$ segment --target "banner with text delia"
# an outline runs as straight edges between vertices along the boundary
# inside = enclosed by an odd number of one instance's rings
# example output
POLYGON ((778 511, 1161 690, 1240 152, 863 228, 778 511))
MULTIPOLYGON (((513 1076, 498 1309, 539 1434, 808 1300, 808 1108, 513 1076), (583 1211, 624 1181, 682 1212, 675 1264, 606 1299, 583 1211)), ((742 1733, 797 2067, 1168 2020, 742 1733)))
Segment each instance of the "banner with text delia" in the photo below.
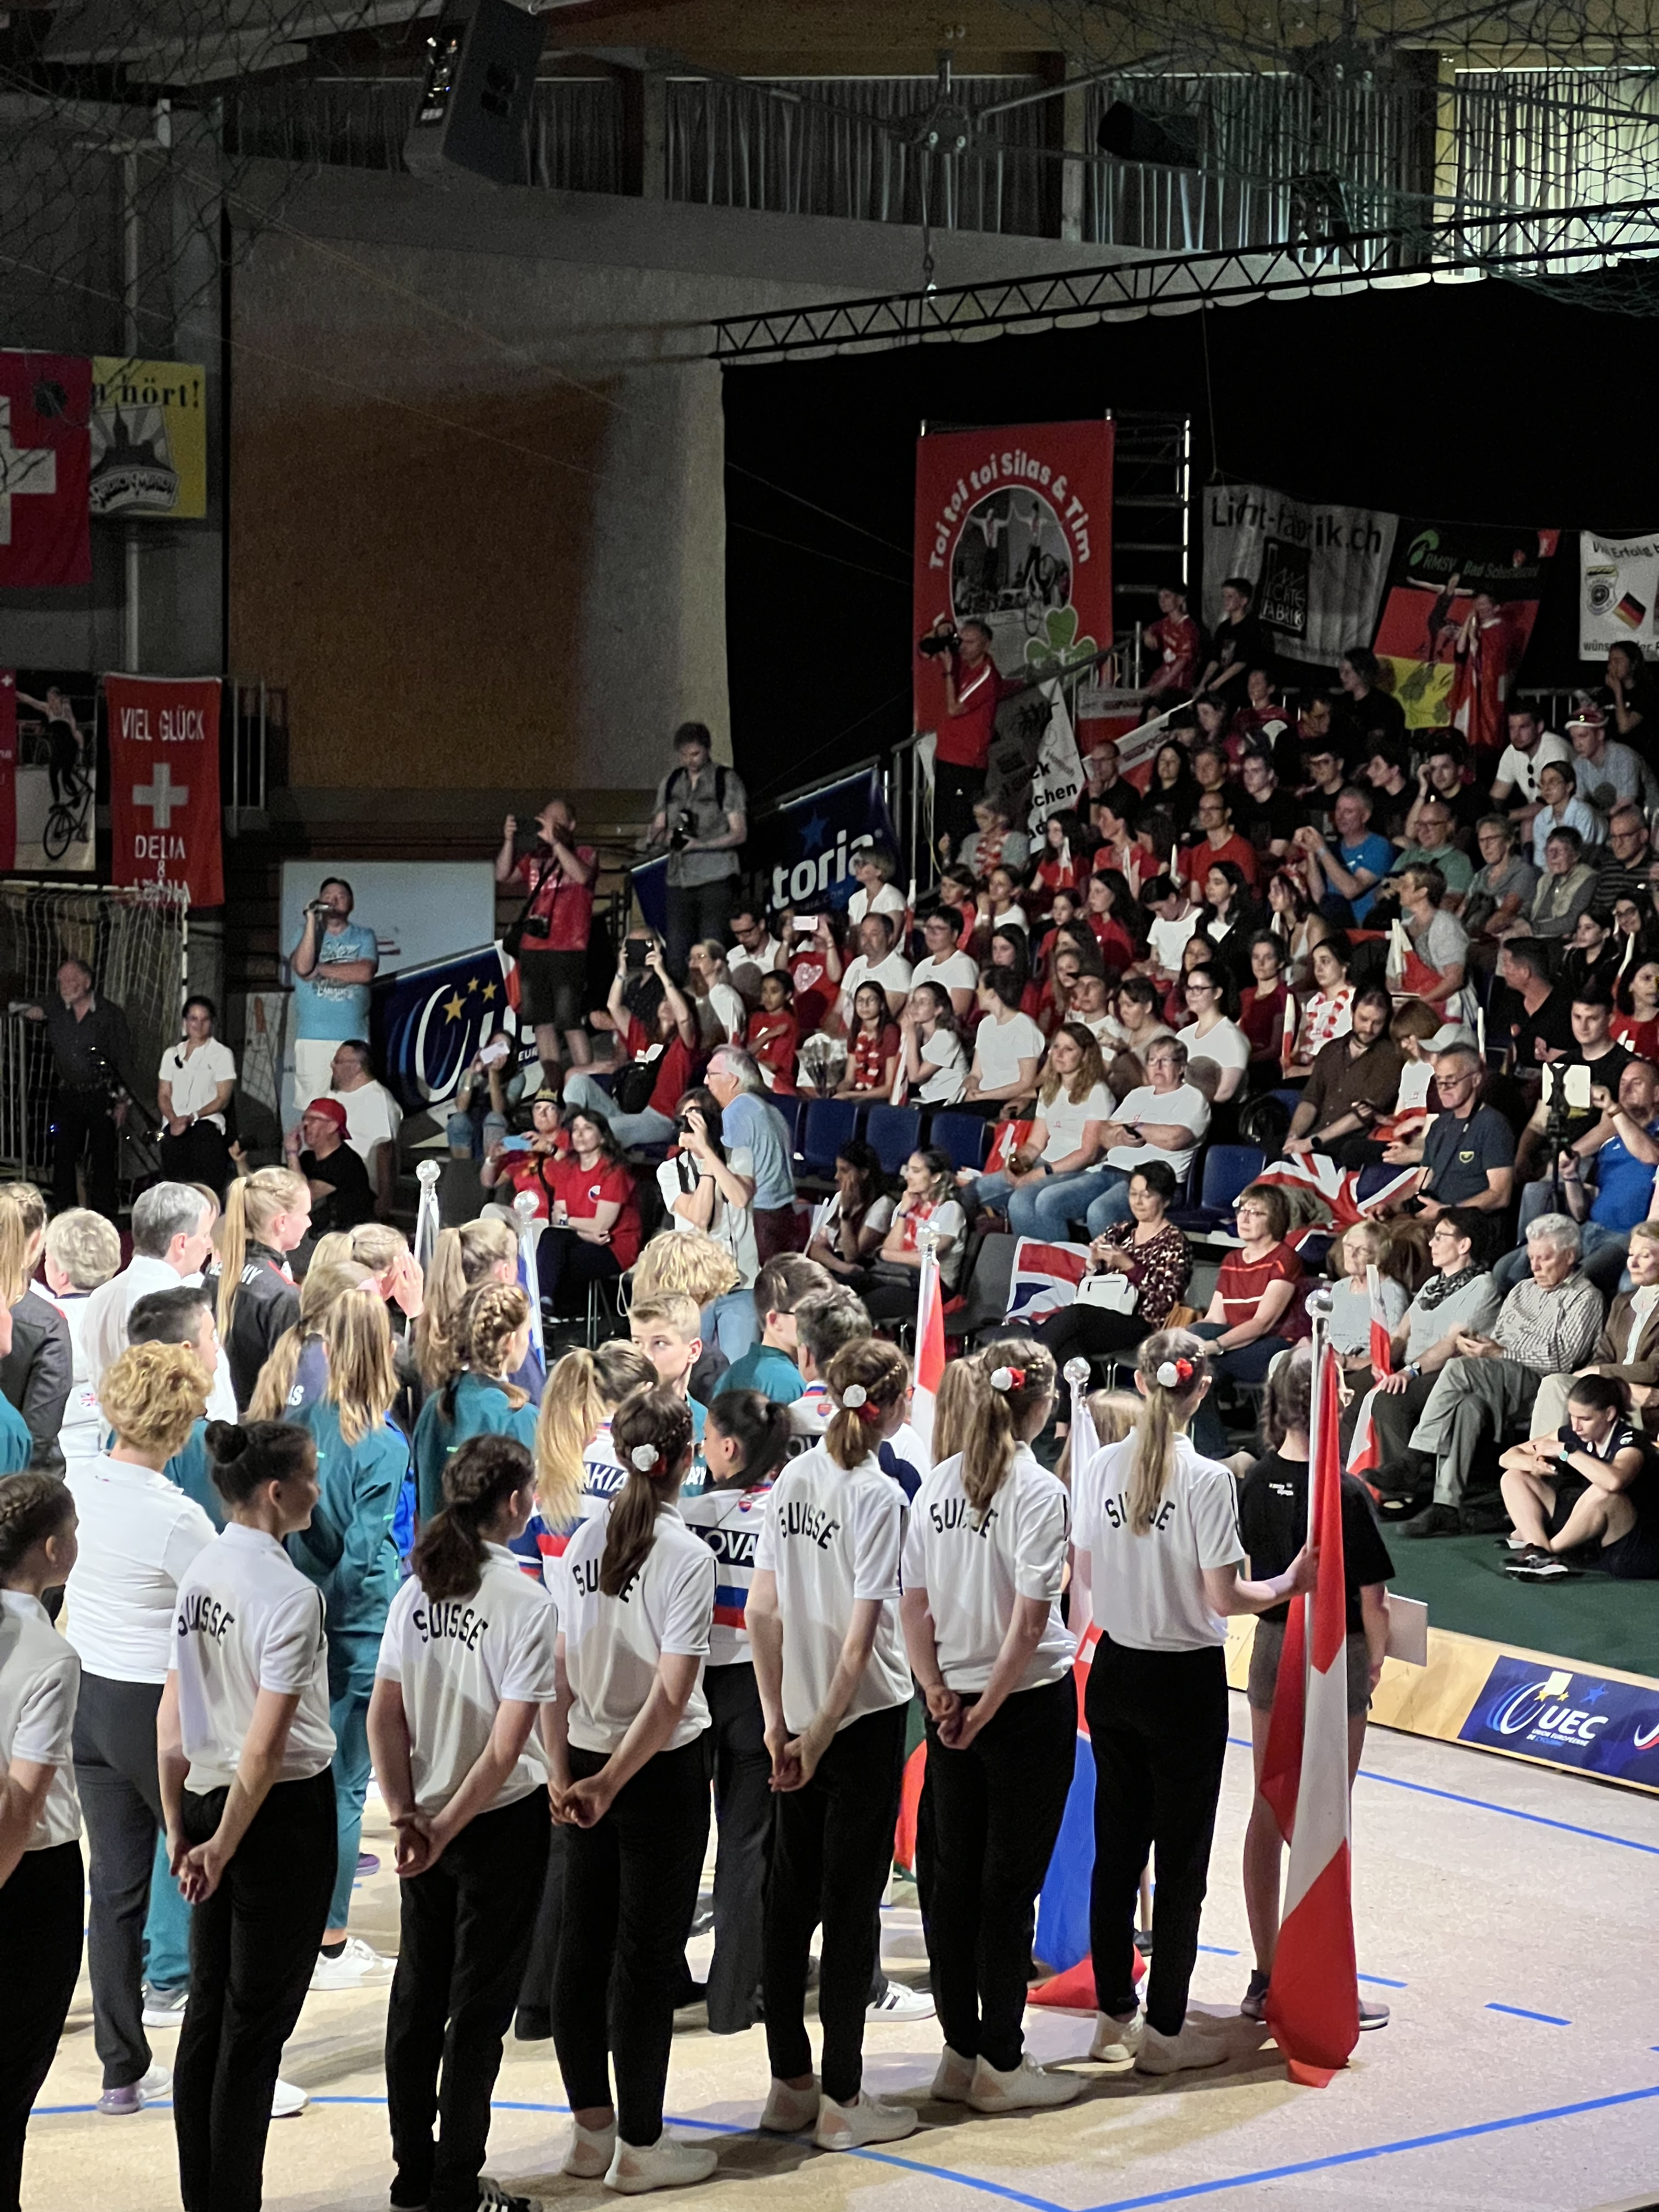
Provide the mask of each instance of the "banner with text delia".
POLYGON ((220 680, 110 675, 104 679, 109 750, 112 875, 118 886, 185 883, 191 905, 213 908, 224 903, 219 764, 220 680))

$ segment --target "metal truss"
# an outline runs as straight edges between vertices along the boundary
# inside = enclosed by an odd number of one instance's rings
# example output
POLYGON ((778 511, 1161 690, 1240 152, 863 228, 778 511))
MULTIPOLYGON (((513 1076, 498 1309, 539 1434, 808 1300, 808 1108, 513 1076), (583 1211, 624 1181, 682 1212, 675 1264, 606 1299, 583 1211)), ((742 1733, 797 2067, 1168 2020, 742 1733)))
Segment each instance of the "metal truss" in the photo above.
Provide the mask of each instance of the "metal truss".
POLYGON ((1512 210, 1407 223, 1351 234, 1339 245, 1322 240, 1234 250, 1123 259, 1094 267, 833 302, 716 321, 711 357, 724 363, 988 336, 1004 331, 1167 314, 1273 296, 1295 297, 1507 274, 1537 278, 1659 257, 1659 199, 1649 198, 1547 210, 1512 210))

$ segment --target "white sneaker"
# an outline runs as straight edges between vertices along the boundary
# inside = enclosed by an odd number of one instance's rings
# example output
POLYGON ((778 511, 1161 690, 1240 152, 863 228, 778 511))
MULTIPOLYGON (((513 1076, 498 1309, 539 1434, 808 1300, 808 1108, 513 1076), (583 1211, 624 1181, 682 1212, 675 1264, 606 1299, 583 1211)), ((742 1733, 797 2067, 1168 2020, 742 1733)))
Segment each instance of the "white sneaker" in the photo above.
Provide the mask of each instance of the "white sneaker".
POLYGON ((866 2022, 891 2023, 916 2021, 934 2016, 935 2002, 931 1995, 890 1980, 879 1998, 866 2007, 866 2022))
POLYGON ((1103 2013, 1097 2014, 1097 2026, 1090 2051, 1090 2058, 1110 2072, 1125 2072, 1133 2069, 1140 2049, 1146 2025, 1143 2014, 1138 2010, 1127 2021, 1120 2021, 1103 2013))
POLYGON ((1145 2025, 1136 2063, 1137 2070, 1149 2075, 1160 2075, 1218 2066, 1230 2056, 1228 2047, 1208 2024, 1189 2016, 1176 2036, 1165 2036, 1149 2023, 1145 2025))
POLYGON ((862 2090, 856 2101, 843 2106, 823 2096, 813 2140, 818 2148, 832 2151, 845 2151, 874 2143, 896 2141, 910 2135, 920 2123, 914 2108, 880 2102, 862 2090))
POLYGON ((759 2123, 761 2130, 784 2134, 799 2134, 816 2125, 821 2100, 818 2081, 815 2075, 809 2088, 798 2089, 775 2077, 771 2080, 766 2101, 759 2123))
POLYGON ((977 2061, 957 2051, 947 2044, 944 2048, 930 2094, 934 2100, 955 2103, 969 2102, 977 2061))
POLYGON ((188 2001, 188 1984, 172 1990, 158 1991, 146 1986, 143 1992, 142 2019, 145 2029, 177 2029, 182 2026, 188 2001))
POLYGON ((273 2120, 296 2116, 306 2109, 310 2100, 308 2093, 300 2087, 278 2077, 273 2091, 271 2113, 273 2120))
POLYGON ((331 1958, 319 1953, 313 1971, 309 1987, 313 1992, 333 1992, 376 1984, 391 1979, 395 1962, 374 1952, 368 1944, 356 1937, 348 1937, 343 1952, 331 1958))
POLYGON ((968 2101, 975 2111, 990 2113, 1060 2106, 1074 2100, 1083 2085, 1073 2077, 1040 2067, 1025 2055, 1015 2069, 1005 2071, 994 2069, 980 2056, 968 2101))
POLYGON ((628 2145, 618 2137, 611 2162, 604 2177, 604 2186, 619 2194, 642 2194, 659 2189, 693 2185, 708 2179, 717 2169, 716 2150, 705 2144, 684 2143, 669 2136, 665 2130, 655 2144, 643 2148, 628 2145))
POLYGON ((561 2162, 560 2171, 567 2175, 584 2179, 603 2179, 613 2160, 617 2147, 617 2130, 615 2121, 599 2130, 589 2130, 573 2121, 571 2142, 561 2162))

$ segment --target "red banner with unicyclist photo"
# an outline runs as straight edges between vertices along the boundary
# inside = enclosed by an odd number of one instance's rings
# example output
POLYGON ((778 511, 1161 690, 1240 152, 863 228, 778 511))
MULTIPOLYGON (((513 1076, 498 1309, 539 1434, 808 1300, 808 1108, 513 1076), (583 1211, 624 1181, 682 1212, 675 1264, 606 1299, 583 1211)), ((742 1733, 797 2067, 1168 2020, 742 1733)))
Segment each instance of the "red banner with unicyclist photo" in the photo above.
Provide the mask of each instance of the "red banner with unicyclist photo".
POLYGON ((109 756, 112 876, 120 886, 185 886, 191 905, 210 908, 224 903, 219 767, 221 680, 109 674, 104 679, 109 756))
MULTIPOLYGON (((926 434, 917 444, 913 620, 918 640, 942 619, 983 621, 992 632, 992 658, 1003 678, 1025 684, 1056 676, 1109 648, 1114 635, 1110 541, 1115 426, 1108 418, 926 434)), ((915 729, 937 732, 945 712, 942 659, 939 655, 917 656, 914 705, 915 729)))

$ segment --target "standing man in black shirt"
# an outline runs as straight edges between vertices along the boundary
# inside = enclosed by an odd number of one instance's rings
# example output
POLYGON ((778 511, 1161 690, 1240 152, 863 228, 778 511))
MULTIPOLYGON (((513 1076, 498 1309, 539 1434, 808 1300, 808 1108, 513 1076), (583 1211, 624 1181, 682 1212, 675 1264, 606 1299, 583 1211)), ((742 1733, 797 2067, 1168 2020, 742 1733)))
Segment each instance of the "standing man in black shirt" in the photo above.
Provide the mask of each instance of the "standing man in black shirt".
POLYGON ((27 1018, 45 1022, 55 1068, 53 1193, 54 1208, 62 1210, 77 1204, 76 1172, 83 1151, 87 1156, 87 1205, 113 1222, 118 1212, 118 1129, 126 1112, 127 1094, 137 1096, 139 1086, 132 1071, 131 1042, 125 1015, 118 1003, 95 996, 92 970, 82 959, 70 956, 57 972, 58 997, 49 1009, 37 1005, 26 1008, 27 1018))
POLYGON ((1334 704, 1334 732, 1353 755, 1364 759, 1379 738, 1405 753, 1407 742, 1405 713, 1398 699, 1379 688, 1380 665, 1376 655, 1367 647, 1357 646, 1346 651, 1339 664, 1339 678, 1342 696, 1334 704))
POLYGON ((1221 590, 1222 613, 1214 628, 1208 658, 1194 693, 1223 698, 1233 709, 1245 704, 1249 672, 1254 667, 1272 672, 1274 659, 1266 629, 1251 611, 1255 587, 1249 579, 1237 575, 1224 580, 1221 590))

